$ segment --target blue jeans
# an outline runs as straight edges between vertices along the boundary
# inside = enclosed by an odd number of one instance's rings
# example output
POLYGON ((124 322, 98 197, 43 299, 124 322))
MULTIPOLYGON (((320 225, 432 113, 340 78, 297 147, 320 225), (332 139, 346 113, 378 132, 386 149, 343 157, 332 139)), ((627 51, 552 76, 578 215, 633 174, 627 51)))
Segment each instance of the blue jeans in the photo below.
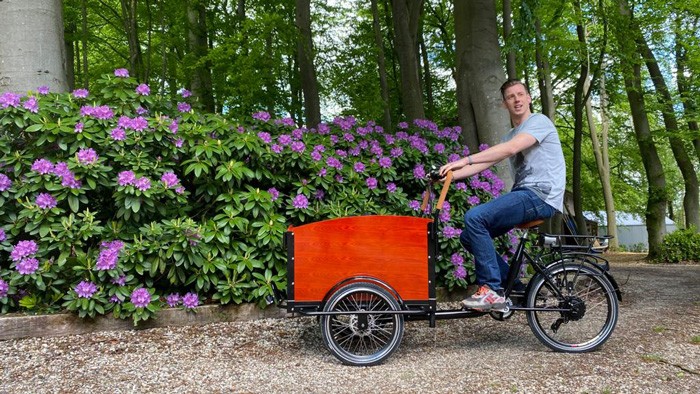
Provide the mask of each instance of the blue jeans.
POLYGON ((508 274, 509 266, 495 250, 493 239, 506 233, 517 225, 539 219, 544 219, 553 216, 556 210, 541 199, 530 189, 519 188, 469 210, 465 215, 465 226, 460 236, 460 240, 463 246, 475 257, 476 281, 478 285, 486 285, 493 290, 498 291, 503 289, 502 283, 506 280, 508 274))

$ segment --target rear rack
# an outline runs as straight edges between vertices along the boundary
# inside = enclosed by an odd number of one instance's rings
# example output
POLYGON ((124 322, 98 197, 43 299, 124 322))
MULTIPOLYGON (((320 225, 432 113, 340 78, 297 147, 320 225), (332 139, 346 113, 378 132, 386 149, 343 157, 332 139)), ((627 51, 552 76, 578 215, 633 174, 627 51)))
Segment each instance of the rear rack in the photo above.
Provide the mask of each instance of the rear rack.
POLYGON ((593 252, 605 252, 609 247, 609 240, 614 237, 610 235, 599 236, 595 235, 572 235, 554 234, 542 233, 539 234, 538 245, 542 247, 566 251, 593 252))

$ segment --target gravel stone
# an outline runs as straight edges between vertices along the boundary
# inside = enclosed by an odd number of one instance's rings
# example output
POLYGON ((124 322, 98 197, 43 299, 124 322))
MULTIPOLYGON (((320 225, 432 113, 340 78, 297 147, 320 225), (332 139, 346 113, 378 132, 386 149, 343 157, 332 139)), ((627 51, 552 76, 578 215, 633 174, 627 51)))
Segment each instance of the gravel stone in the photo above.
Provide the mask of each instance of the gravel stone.
POLYGON ((598 351, 577 355, 551 352, 534 337, 522 312, 503 322, 487 318, 438 321, 434 329, 424 321, 407 322, 401 346, 384 364, 372 367, 354 367, 342 365, 325 349, 316 319, 309 316, 130 331, 105 332, 59 337, 9 340, 0 342, 0 393, 87 393, 98 392, 121 393, 147 392, 208 393, 340 393, 361 391, 410 393, 425 392, 531 393, 548 392, 600 393, 697 393, 700 387, 700 265, 651 265, 625 262, 613 264, 612 271, 623 289, 620 318, 612 337, 598 351))

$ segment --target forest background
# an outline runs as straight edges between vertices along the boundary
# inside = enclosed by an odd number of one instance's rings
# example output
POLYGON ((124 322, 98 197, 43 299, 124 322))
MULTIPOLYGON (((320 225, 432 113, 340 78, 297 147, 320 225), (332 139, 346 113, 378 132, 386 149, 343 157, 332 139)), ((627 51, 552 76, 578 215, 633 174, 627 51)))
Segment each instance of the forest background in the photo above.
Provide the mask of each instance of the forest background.
MULTIPOLYGON (((53 92, 91 91, 116 69, 126 69, 135 83, 148 85, 150 94, 176 103, 185 87, 196 110, 235 120, 263 112, 310 129, 342 117, 353 117, 362 123, 375 122, 386 130, 396 130, 398 125, 428 119, 442 127, 459 126, 461 142, 472 151, 497 142, 510 125, 497 88, 508 78, 520 78, 529 85, 533 98, 533 109, 553 119, 561 137, 567 162, 567 180, 579 232, 585 231, 583 211, 607 211, 609 232, 615 234, 615 211, 638 213, 646 219, 650 258, 660 256, 666 215, 693 235, 700 229, 700 209, 697 174, 700 168, 700 132, 698 126, 700 51, 698 27, 700 8, 699 1, 615 0, 390 0, 326 2, 305 0, 72 0, 46 0, 27 2, 7 0, 3 6, 15 9, 1 17, 0 32, 8 38, 0 48, 1 62, 22 54, 27 62, 38 62, 22 49, 58 41, 61 49, 42 55, 39 71, 26 78, 0 67, 0 91, 28 92, 48 84, 53 92)), ((556 232, 560 223, 552 222, 549 229, 556 232)), ((498 173, 509 183, 504 170, 498 173)))

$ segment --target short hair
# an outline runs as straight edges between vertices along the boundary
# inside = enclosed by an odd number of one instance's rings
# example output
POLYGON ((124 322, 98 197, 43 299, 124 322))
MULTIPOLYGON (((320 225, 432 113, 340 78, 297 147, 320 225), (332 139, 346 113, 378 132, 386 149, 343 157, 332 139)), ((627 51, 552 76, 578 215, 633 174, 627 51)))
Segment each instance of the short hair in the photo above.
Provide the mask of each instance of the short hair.
POLYGON ((505 91, 510 87, 517 85, 522 85, 525 89, 528 95, 530 94, 529 90, 526 84, 520 80, 518 79, 508 79, 507 81, 503 83, 500 89, 501 94, 503 99, 505 100, 505 91))

